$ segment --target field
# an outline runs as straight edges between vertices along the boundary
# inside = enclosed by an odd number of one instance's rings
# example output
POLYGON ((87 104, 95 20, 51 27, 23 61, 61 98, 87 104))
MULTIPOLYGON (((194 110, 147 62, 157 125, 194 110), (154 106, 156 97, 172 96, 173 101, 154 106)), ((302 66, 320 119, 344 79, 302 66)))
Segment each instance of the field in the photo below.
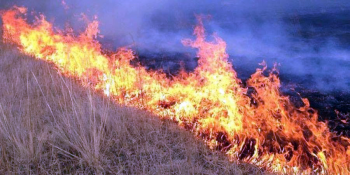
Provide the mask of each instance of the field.
POLYGON ((265 172, 251 165, 229 161, 227 157, 222 153, 210 150, 203 142, 196 138, 189 132, 178 127, 175 123, 165 120, 161 120, 149 113, 128 107, 119 106, 108 98, 88 89, 84 88, 77 84, 75 80, 66 78, 58 73, 54 66, 22 54, 14 47, 0 42, 0 174, 264 174, 265 172))

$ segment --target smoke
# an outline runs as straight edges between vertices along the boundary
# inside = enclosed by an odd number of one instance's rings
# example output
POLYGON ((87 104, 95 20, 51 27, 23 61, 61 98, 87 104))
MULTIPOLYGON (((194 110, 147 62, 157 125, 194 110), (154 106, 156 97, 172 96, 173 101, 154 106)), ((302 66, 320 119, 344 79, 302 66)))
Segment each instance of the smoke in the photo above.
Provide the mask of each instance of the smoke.
POLYGON ((182 45, 180 39, 192 37, 193 27, 196 23, 194 14, 201 14, 206 15, 205 26, 209 34, 214 32, 227 42, 227 49, 240 76, 245 79, 250 75, 261 61, 265 60, 271 64, 275 62, 280 63, 281 75, 286 75, 285 79, 295 78, 303 83, 307 81, 306 85, 323 91, 336 90, 349 91, 350 83, 350 1, 346 0, 250 0, 194 0, 190 1, 180 0, 136 0, 132 1, 114 0, 103 0, 99 1, 87 0, 53 0, 49 1, 43 0, 3 0, 0 6, 3 10, 14 5, 25 6, 31 11, 35 11, 45 14, 50 22, 54 22, 56 26, 63 28, 67 23, 78 31, 83 29, 83 23, 80 19, 82 13, 86 14, 91 20, 95 14, 100 22, 101 33, 105 37, 100 39, 104 46, 114 49, 121 46, 131 46, 141 54, 170 53, 189 53, 195 56, 195 51, 182 45))

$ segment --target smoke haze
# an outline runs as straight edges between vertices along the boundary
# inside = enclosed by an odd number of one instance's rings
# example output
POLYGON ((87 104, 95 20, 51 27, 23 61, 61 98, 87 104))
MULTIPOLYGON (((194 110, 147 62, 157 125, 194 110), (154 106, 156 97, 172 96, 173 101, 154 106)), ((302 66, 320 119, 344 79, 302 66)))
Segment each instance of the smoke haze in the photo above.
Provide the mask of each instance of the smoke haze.
POLYGON ((55 26, 62 28, 68 24, 78 31, 83 29, 84 24, 81 20, 81 13, 86 14, 91 20, 95 14, 100 22, 101 33, 105 37, 100 39, 102 44, 106 47, 114 49, 121 46, 131 46, 142 55, 162 53, 166 54, 179 53, 188 53, 194 57, 196 51, 181 44, 181 39, 192 37, 193 27, 196 23, 195 14, 201 14, 206 15, 205 25, 208 34, 214 32, 227 42, 227 49, 233 64, 242 78, 247 78, 262 61, 266 60, 270 65, 275 62, 280 63, 281 76, 288 75, 286 79, 293 77, 302 81, 308 81, 307 86, 325 91, 335 90, 350 91, 350 0, 343 0, 238 0, 227 1, 195 0, 191 1, 179 0, 164 1, 160 0, 136 0, 132 1, 114 0, 103 0, 99 1, 85 0, 66 0, 64 4, 59 0, 48 1, 44 0, 2 0, 0 5, 1 9, 6 9, 15 5, 28 7, 30 11, 40 12, 47 16, 48 21, 55 22, 55 26))

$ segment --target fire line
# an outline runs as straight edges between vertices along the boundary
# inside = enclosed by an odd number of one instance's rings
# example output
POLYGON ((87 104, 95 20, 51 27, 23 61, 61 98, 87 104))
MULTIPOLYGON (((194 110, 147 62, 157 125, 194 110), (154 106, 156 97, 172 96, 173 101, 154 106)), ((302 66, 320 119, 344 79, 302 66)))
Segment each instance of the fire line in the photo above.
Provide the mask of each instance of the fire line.
POLYGON ((170 79, 160 71, 147 71, 144 67, 131 65, 129 61, 135 58, 133 51, 127 48, 121 48, 113 54, 103 54, 96 37, 99 32, 97 20, 90 22, 85 31, 78 36, 62 31, 55 32, 51 23, 45 20, 45 16, 41 15, 36 20, 34 24, 27 24, 25 16, 28 10, 23 7, 15 7, 2 13, 4 42, 16 43, 21 51, 36 58, 53 63, 64 75, 78 79, 81 84, 104 93, 120 104, 135 107, 149 111, 163 118, 172 120, 181 126, 191 131, 198 137, 204 139, 210 148, 222 150, 233 160, 239 160, 254 164, 273 172, 288 173, 350 174, 350 139, 330 132, 326 123, 318 121, 317 111, 311 108, 307 99, 303 99, 304 106, 298 108, 293 105, 287 96, 282 96, 279 90, 280 82, 277 74, 272 72, 265 76, 266 66, 256 69, 244 86, 229 62, 225 41, 218 36, 214 35, 214 41, 207 41, 202 21, 198 16, 198 24, 194 30, 195 40, 185 39, 181 42, 185 45, 197 49, 198 67, 192 72, 181 71, 178 75, 170 79), (254 89, 251 93, 247 87, 254 89))

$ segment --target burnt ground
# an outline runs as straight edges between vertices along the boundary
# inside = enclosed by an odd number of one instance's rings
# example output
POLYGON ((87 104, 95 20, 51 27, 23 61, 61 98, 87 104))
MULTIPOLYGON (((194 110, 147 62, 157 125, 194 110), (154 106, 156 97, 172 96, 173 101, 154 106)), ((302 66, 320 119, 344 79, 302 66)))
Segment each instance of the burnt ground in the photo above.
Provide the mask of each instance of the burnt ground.
POLYGON ((319 90, 315 88, 311 85, 312 81, 310 82, 306 79, 298 76, 294 76, 289 74, 285 75, 280 74, 280 78, 282 82, 282 90, 286 95, 290 95, 292 101, 297 101, 296 99, 300 98, 300 96, 304 98, 308 98, 310 102, 311 107, 317 109, 319 116, 319 120, 324 121, 328 121, 328 124, 331 130, 341 135, 345 135, 350 137, 350 91, 343 90, 339 89, 340 90, 325 91, 319 90), (296 94, 299 93, 300 95, 296 94))
MULTIPOLYGON (((350 137, 350 90, 347 91, 343 88, 339 90, 328 90, 326 91, 318 89, 314 86, 315 82, 307 75, 300 76, 281 72, 279 75, 282 83, 281 91, 284 95, 288 95, 293 103, 297 106, 302 106, 303 104, 300 98, 308 98, 310 102, 311 107, 317 110, 319 114, 319 120, 323 121, 327 121, 330 129, 338 134, 350 137)), ((133 60, 133 64, 140 64, 150 70, 162 70, 170 77, 177 74, 182 67, 187 71, 193 71, 197 65, 198 58, 194 58, 187 54, 177 53, 173 54, 163 54, 143 55, 139 55, 137 59, 133 60)), ((239 78, 244 82, 255 70, 257 66, 238 65, 233 67, 237 72, 239 78)))

